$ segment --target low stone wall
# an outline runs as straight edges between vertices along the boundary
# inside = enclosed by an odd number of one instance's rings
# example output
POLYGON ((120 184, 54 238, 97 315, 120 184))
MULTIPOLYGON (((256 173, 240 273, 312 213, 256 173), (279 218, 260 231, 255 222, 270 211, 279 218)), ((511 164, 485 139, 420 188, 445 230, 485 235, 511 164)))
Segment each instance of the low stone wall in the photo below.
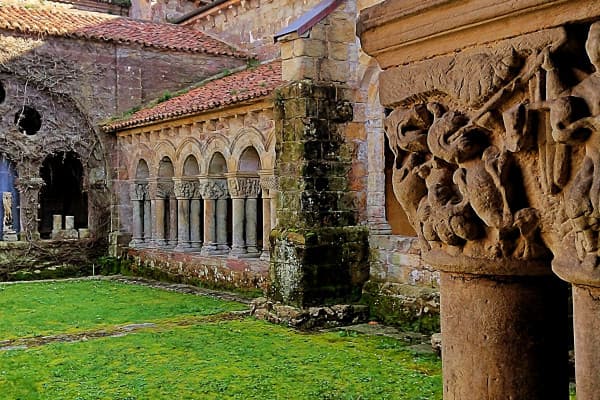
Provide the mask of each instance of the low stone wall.
POLYGON ((106 254, 107 245, 105 241, 101 241, 90 239, 80 240, 46 240, 30 242, 21 241, 15 242, 0 241, 0 281, 32 280, 84 276, 93 275, 94 266, 102 256, 106 254))
POLYGON ((398 326, 405 329, 430 333, 439 331, 439 273, 423 262, 420 256, 420 250, 417 238, 397 235, 370 235, 369 239, 370 247, 370 277, 363 289, 363 301, 370 306, 371 315, 385 323, 398 326))
POLYGON ((246 258, 233 258, 225 256, 202 256, 197 253, 189 253, 150 249, 129 249, 128 254, 133 261, 130 267, 132 275, 190 284, 214 288, 221 288, 255 292, 266 290, 268 283, 269 261, 246 258))

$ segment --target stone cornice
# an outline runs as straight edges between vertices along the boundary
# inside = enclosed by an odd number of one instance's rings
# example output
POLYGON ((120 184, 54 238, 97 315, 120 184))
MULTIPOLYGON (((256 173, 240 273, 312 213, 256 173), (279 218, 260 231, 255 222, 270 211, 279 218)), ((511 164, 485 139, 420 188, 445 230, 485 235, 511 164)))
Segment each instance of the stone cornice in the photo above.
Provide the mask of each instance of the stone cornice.
POLYGON ((515 1, 475 0, 458 1, 446 0, 419 0, 399 1, 388 0, 362 11, 357 27, 364 51, 376 58, 383 69, 398 65, 456 51, 465 48, 544 29, 558 26, 568 22, 588 20, 600 15, 600 9, 596 0, 523 0, 515 1))

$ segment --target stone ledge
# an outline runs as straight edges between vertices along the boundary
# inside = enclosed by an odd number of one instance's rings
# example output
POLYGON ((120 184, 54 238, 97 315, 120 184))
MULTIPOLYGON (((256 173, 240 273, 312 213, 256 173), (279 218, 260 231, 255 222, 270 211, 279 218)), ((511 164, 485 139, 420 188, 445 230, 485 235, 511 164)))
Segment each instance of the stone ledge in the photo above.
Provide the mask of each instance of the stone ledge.
POLYGON ((524 0, 518 1, 472 0, 464 1, 434 0, 417 0, 401 1, 387 0, 361 12, 357 29, 364 50, 370 55, 376 58, 383 69, 402 64, 456 51, 465 48, 544 29, 558 26, 566 23, 587 20, 600 15, 600 11, 595 0, 524 0))

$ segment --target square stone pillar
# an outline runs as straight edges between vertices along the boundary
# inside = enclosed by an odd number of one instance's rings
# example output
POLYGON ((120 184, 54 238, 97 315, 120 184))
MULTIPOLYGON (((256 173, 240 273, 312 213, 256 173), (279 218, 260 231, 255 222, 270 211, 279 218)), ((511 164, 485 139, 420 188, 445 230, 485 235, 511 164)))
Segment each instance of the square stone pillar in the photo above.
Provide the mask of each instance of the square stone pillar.
POLYGON ((276 141, 278 188, 277 229, 271 233, 271 264, 270 268, 271 290, 269 296, 274 300, 301 307, 317 305, 328 303, 357 301, 361 295, 362 285, 369 276, 367 228, 356 226, 357 218, 356 203, 348 188, 348 175, 352 163, 351 145, 345 142, 342 132, 343 124, 352 119, 352 108, 341 96, 342 90, 334 86, 317 85, 307 81, 292 84, 280 90, 279 95, 281 102, 277 108, 276 141))

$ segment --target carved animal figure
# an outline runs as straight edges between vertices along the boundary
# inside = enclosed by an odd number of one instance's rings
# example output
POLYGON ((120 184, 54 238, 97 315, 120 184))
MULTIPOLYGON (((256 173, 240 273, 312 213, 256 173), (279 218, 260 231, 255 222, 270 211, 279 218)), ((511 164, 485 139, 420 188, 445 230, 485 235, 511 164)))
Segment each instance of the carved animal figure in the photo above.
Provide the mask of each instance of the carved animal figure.
POLYGON ((450 245, 461 245, 467 240, 473 240, 480 236, 481 231, 476 218, 473 214, 467 200, 459 198, 455 192, 452 177, 453 173, 451 167, 443 161, 433 160, 430 165, 423 166, 420 172, 425 180, 427 189, 427 196, 422 199, 417 210, 418 219, 421 223, 421 232, 426 241, 441 241, 450 245))

